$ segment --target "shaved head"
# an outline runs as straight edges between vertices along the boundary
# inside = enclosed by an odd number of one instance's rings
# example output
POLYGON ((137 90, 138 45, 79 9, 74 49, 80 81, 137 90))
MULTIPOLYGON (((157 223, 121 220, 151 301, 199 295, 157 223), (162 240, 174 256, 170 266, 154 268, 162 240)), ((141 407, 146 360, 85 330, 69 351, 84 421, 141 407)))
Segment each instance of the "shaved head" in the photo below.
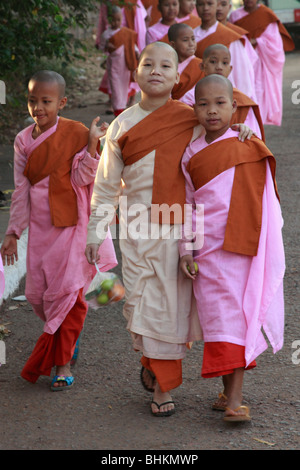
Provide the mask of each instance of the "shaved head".
POLYGON ((220 85, 224 87, 226 89, 231 101, 233 100, 233 87, 231 83, 228 79, 221 75, 213 74, 214 75, 209 75, 200 80, 197 84, 195 88, 195 96, 196 100, 200 93, 201 92, 202 92, 206 85, 214 84, 215 85, 220 85))
POLYGON ((33 81, 38 82, 51 83, 51 84, 55 83, 58 87, 60 98, 64 97, 65 95, 65 91, 66 85, 65 80, 61 75, 54 71, 44 70, 43 70, 36 72, 31 78, 29 82, 33 81))
POLYGON ((229 50, 225 45, 221 44, 214 44, 209 46, 204 50, 203 55, 203 60, 204 60, 211 56, 214 51, 219 50, 223 51, 229 55, 229 58, 231 58, 231 55, 229 50))
POLYGON ((177 70, 178 66, 178 57, 177 53, 174 48, 170 45, 166 43, 158 41, 156 42, 154 42, 146 46, 142 51, 139 58, 139 64, 140 64, 143 58, 147 53, 150 50, 152 50, 156 48, 164 48, 169 51, 171 51, 172 55, 174 59, 174 63, 176 67, 177 70))
POLYGON ((170 26, 168 32, 168 38, 170 42, 173 41, 175 42, 180 32, 186 29, 192 30, 192 28, 188 25, 184 23, 177 23, 170 26))

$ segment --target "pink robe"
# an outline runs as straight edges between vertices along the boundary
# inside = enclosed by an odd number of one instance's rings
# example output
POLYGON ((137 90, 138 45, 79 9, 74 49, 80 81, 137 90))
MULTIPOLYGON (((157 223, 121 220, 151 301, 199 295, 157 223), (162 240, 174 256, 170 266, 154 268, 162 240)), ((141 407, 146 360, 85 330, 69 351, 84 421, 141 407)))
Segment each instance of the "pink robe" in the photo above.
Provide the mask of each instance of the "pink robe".
MULTIPOLYGON (((231 56, 231 64, 233 68, 228 78, 232 83, 235 88, 237 88, 256 102, 256 94, 254 82, 254 73, 253 66, 249 59, 246 49, 241 40, 231 42, 229 49, 231 56)), ((194 29, 195 38, 197 43, 215 32, 218 26, 217 20, 216 23, 207 30, 202 29, 201 26, 194 29)))
MULTIPOLYGON (((78 210, 78 222, 76 226, 59 228, 52 225, 48 198, 49 182, 49 176, 32 186, 23 174, 28 157, 35 148, 56 130, 57 124, 42 134, 36 139, 31 138, 35 123, 20 132, 15 139, 14 174, 15 180, 15 190, 13 194, 7 234, 15 233, 19 238, 25 228, 29 225, 27 256, 27 271, 25 295, 37 315, 45 322, 44 332, 52 334, 57 330, 76 301, 80 288, 86 289, 94 274, 92 266, 88 264, 84 254, 86 243, 87 227, 90 209, 90 201, 93 183, 97 169, 99 158, 92 158, 84 148, 74 157, 71 175, 71 182, 77 196, 78 210)), ((115 267, 117 262, 112 240, 109 236, 102 245, 100 255, 100 270, 105 271, 115 267)))
MULTIPOLYGON (((107 72, 104 76, 102 81, 100 87, 105 87, 105 83, 107 86, 107 91, 111 98, 111 104, 114 111, 119 110, 123 110, 127 107, 128 98, 132 91, 132 90, 137 91, 138 89, 137 85, 133 82, 131 82, 131 71, 127 68, 125 60, 124 46, 123 45, 114 51, 108 54, 107 61, 107 72)), ((102 34, 100 45, 102 50, 104 50, 106 42, 121 29, 113 30, 109 28, 102 34)))
POLYGON ((2 258, 0 255, 0 300, 3 296, 5 287, 5 281, 4 270, 3 265, 2 258))
MULTIPOLYGON (((145 20, 147 15, 147 11, 140 0, 137 1, 136 14, 134 20, 134 29, 138 36, 138 45, 140 53, 144 48, 146 44, 145 42, 146 32, 146 25, 145 20)), ((99 11, 99 16, 97 28, 96 39, 96 45, 100 48, 101 37, 104 32, 109 26, 107 14, 107 7, 105 4, 101 4, 99 11)), ((123 6, 122 11, 122 26, 129 27, 127 23, 123 6)))
MULTIPOLYGON (((204 226, 194 218, 194 233, 198 233, 197 250, 193 252, 183 239, 179 244, 180 256, 192 253, 199 268, 199 273, 194 283, 194 293, 197 301, 199 317, 204 341, 209 342, 223 341, 245 346, 246 367, 268 347, 262 332, 263 329, 275 353, 282 348, 283 342, 284 320, 283 279, 285 268, 284 250, 281 231, 283 222, 279 203, 275 194, 272 176, 268 164, 265 190, 263 196, 263 205, 262 226, 257 256, 253 257, 227 252, 222 249, 235 171, 235 167, 223 172, 196 191, 186 168, 190 158, 208 145, 203 135, 188 147, 182 159, 182 166, 186 179, 186 190, 187 204, 194 204, 204 208, 204 226)), ((238 135, 238 133, 229 129, 218 141, 238 135)))
MULTIPOLYGON (((281 126, 282 117, 282 92, 283 70, 285 59, 285 55, 282 40, 277 23, 270 23, 260 37, 257 38, 257 46, 255 49, 259 59, 255 72, 256 90, 257 102, 259 105, 262 119, 264 124, 281 126)), ((229 21, 233 23, 237 21, 248 14, 242 7, 230 13, 229 21)))
POLYGON ((150 27, 148 29, 146 35, 146 45, 160 40, 166 35, 167 35, 169 29, 169 25, 163 25, 160 19, 159 21, 150 27))

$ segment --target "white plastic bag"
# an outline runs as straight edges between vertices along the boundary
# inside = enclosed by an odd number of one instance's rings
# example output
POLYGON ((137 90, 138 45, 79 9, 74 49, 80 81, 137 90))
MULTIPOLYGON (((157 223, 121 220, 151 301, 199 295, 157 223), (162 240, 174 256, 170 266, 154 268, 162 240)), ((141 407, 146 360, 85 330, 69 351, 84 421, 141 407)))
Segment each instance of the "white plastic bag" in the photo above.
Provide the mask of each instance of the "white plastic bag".
POLYGON ((109 272, 102 272, 101 273, 96 263, 95 265, 97 272, 92 281, 85 295, 85 298, 88 303, 90 307, 96 310, 100 308, 119 301, 123 299, 125 294, 125 290, 123 285, 119 278, 115 273, 109 272))

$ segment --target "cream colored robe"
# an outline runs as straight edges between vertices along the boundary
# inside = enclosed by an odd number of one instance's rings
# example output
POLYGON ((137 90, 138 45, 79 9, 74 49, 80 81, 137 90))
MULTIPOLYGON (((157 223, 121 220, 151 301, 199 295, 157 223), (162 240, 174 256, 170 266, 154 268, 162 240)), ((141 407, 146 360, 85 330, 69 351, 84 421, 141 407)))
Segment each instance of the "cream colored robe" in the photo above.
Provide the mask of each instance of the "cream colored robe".
MULTIPOLYGON (((132 127, 149 114, 137 104, 120 114, 109 127, 95 182, 92 200, 92 212, 88 228, 88 243, 100 243, 96 232, 104 223, 112 220, 114 214, 110 208, 120 206, 120 222, 121 232, 119 238, 122 260, 123 279, 126 291, 126 300, 123 313, 128 322, 127 326, 132 335, 134 349, 142 351, 146 357, 158 359, 182 359, 186 352, 186 343, 201 338, 200 326, 192 293, 192 282, 184 278, 179 270, 178 240, 181 233, 181 226, 165 224, 161 225, 150 223, 150 212, 152 193, 155 149, 143 158, 131 165, 124 165, 118 139, 132 127), (104 212, 104 203, 108 205, 110 215, 104 212)), ((105 235, 98 233, 101 243, 105 235)))

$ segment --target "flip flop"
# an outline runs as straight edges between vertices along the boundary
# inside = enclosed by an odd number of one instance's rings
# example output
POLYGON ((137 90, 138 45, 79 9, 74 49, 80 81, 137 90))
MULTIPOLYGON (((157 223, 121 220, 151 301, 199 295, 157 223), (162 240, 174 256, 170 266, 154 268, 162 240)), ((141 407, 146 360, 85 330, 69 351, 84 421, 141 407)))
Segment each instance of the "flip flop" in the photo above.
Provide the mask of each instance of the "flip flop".
POLYGON ((74 377, 72 376, 60 376, 56 375, 53 379, 51 383, 51 390, 54 391, 65 391, 69 389, 73 386, 74 381, 74 377), (56 382, 66 382, 66 385, 54 387, 54 383, 58 383, 56 382))
POLYGON ((140 377, 142 385, 143 385, 144 389, 150 392, 154 392, 154 387, 156 378, 154 374, 149 370, 145 368, 142 366, 140 373, 140 377), (148 375, 152 380, 152 387, 149 387, 146 383, 144 379, 144 373, 148 374, 148 375))
POLYGON ((213 403, 212 408, 214 410, 220 411, 224 411, 226 410, 227 400, 227 396, 223 393, 219 393, 217 401, 213 403), (219 403, 222 402, 223 402, 223 405, 219 403))
MULTIPOLYGON (((172 409, 167 411, 160 412, 154 413, 151 407, 151 412, 153 416, 158 417, 166 417, 170 416, 175 413, 175 408, 172 409)), ((172 400, 164 402, 160 404, 159 404, 152 399, 151 405, 152 403, 156 405, 159 410, 161 406, 168 404, 174 404, 174 401, 172 400)))
POLYGON ((251 419, 249 412, 250 411, 248 407, 242 405, 233 410, 229 408, 226 408, 226 411, 230 411, 228 412, 233 413, 232 415, 225 415, 223 419, 228 422, 239 422, 250 421, 251 419), (244 410, 244 414, 234 414, 243 409, 244 410))

